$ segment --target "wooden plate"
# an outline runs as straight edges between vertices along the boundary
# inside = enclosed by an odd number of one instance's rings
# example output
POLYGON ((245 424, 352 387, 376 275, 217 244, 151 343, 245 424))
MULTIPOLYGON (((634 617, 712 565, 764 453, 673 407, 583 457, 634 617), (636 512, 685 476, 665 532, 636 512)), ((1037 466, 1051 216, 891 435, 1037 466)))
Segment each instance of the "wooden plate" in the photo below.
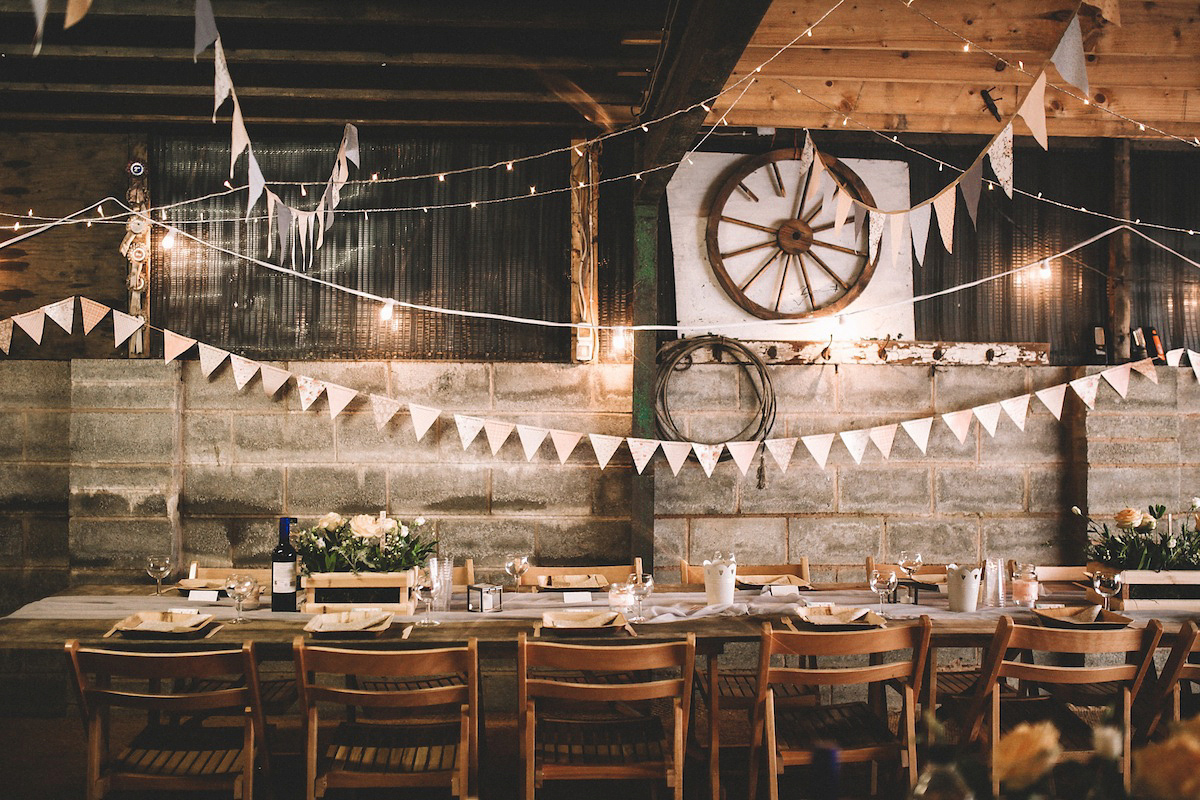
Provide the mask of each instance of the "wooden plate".
POLYGON ((1115 630, 1127 627, 1134 621, 1130 618, 1111 611, 1103 611, 1100 606, 1071 606, 1054 609, 1032 609, 1041 626, 1055 628, 1085 630, 1115 630))

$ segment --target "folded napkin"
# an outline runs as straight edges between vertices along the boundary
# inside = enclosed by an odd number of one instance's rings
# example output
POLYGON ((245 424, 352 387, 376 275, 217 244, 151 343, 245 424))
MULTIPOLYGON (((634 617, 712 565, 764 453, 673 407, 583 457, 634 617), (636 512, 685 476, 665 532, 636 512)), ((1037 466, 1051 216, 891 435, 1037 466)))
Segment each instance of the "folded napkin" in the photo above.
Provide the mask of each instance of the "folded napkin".
POLYGON ((737 575, 736 580, 737 584, 744 586, 786 586, 811 587, 810 583, 799 576, 791 575, 737 575))
POLYGON ((160 633, 184 633, 198 629, 212 620, 212 614, 182 614, 171 612, 139 612, 118 623, 118 630, 160 633))
POLYGON ((393 614, 386 612, 374 612, 350 611, 322 614, 317 615, 305 625, 305 630, 319 633, 340 631, 341 632, 359 631, 385 626, 393 619, 393 614))
POLYGON ((578 611, 574 612, 566 611, 552 611, 543 613, 542 621, 544 626, 550 628, 599 628, 617 624, 618 613, 609 611, 578 611))
POLYGON ((812 607, 799 609, 798 616, 810 623, 816 625, 843 625, 858 621, 866 622, 866 618, 871 610, 867 608, 852 608, 832 606, 833 607, 812 607))
POLYGON ((542 585, 546 587, 572 589, 600 589, 608 586, 608 582, 602 575, 594 574, 580 574, 573 575, 546 576, 546 582, 542 585))

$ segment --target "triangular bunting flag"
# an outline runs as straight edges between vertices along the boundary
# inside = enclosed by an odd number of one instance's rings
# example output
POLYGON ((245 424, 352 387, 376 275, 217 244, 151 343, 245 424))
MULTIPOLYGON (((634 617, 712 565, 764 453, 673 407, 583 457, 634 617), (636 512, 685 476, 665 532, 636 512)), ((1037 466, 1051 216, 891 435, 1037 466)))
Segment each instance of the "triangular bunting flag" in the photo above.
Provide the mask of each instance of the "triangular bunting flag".
POLYGON ((1072 19, 1063 34, 1051 59, 1063 79, 1087 95, 1090 91, 1086 69, 1084 47, 1078 15, 1072 19))
POLYGON ((692 451, 692 447, 691 443, 674 441, 660 441, 659 443, 671 468, 673 475, 677 476, 679 471, 689 455, 692 451))
POLYGON ((978 204, 981 190, 982 176, 982 157, 973 163, 962 175, 959 180, 959 188, 962 193, 964 202, 973 226, 976 224, 978 204))
POLYGON ((889 264, 896 267, 896 259, 899 258, 907 241, 906 234, 906 224, 908 215, 904 213, 890 215, 889 220, 889 264))
POLYGON ((627 441, 637 473, 641 474, 657 450, 659 445, 658 440, 645 439, 628 437, 627 441))
POLYGON ((807 191, 804 200, 804 205, 809 205, 815 198, 822 193, 824 180, 822 180, 825 169, 823 158, 814 148, 814 155, 808 181, 807 191))
POLYGON ((1089 409, 1094 408, 1094 404, 1097 396, 1100 378, 1099 374, 1094 374, 1070 381, 1069 384, 1071 387, 1089 409))
POLYGON ((484 429, 486 436, 492 455, 496 455, 500 449, 507 440, 514 428, 514 424, 509 422, 494 420, 485 420, 484 425, 484 429))
POLYGON ((235 94, 234 99, 231 135, 231 155, 230 178, 233 177, 236 163, 242 152, 250 147, 250 139, 246 129, 240 105, 235 94))
POLYGON ((466 450, 482 429, 484 425, 484 419, 459 414, 455 414, 454 418, 460 437, 462 448, 466 450))
POLYGON ((64 22, 64 29, 68 29, 80 21, 89 11, 93 0, 68 0, 64 22))
POLYGON ((43 334, 45 321, 45 311, 40 308, 33 311, 27 312, 13 316, 12 319, 35 343, 40 345, 43 334))
POLYGON ((1177 367, 1180 365, 1183 352, 1183 348, 1174 348, 1176 349, 1168 350, 1165 354, 1165 359, 1168 366, 1177 367))
POLYGON ((516 428, 527 461, 531 461, 550 431, 545 428, 523 425, 518 424, 516 428))
POLYGON ((347 160, 359 168, 359 145, 358 132, 356 126, 352 124, 346 124, 344 130, 343 142, 344 142, 343 152, 347 160))
POLYGON ((933 198, 932 204, 935 210, 943 244, 946 252, 953 252, 954 219, 955 215, 956 197, 955 187, 952 185, 933 198))
POLYGON ((42 307, 46 315, 68 334, 72 334, 74 316, 75 298, 73 297, 42 307))
POLYGON ((369 394, 373 418, 377 430, 382 431, 402 407, 401 403, 389 397, 373 394, 369 394))
POLYGON ((707 477, 711 477, 713 471, 718 462, 724 447, 723 443, 710 444, 706 443, 692 443, 693 450, 707 477))
MULTIPOLYGON (((264 194, 265 180, 252 147, 248 158, 248 195, 246 212, 248 217, 259 199, 264 194)), ((270 233, 268 230, 268 238, 270 233)))
POLYGON ((881 241, 886 220, 885 215, 880 212, 874 211, 868 211, 868 258, 870 262, 874 262, 879 253, 879 246, 881 241))
POLYGON ((1138 372, 1156 384, 1158 383, 1157 372, 1152 358, 1147 358, 1130 364, 1131 369, 1138 372))
POLYGON ((297 375, 296 380, 302 410, 308 410, 316 401, 324 390, 326 385, 323 382, 307 376, 297 375))
POLYGON ((39 56, 42 47, 45 21, 48 9, 48 0, 31 0, 31 4, 33 9, 36 28, 33 49, 33 56, 39 56))
POLYGON ((797 165, 798 170, 797 175, 805 175, 811 167, 814 156, 814 147, 810 136, 806 131, 804 144, 801 148, 797 165))
POLYGON ((243 357, 235 354, 230 354, 229 358, 236 387, 240 392, 258 372, 259 366, 258 362, 243 357))
POLYGON ((1109 22, 1118 27, 1122 26, 1119 4, 1120 0, 1091 0, 1086 4, 1096 7, 1100 12, 1102 17, 1109 22))
POLYGON ((196 0, 194 13, 195 19, 194 52, 194 60, 218 38, 218 32, 210 0, 196 0))
POLYGON ((561 465, 565 463, 572 453, 583 435, 577 432, 551 429, 550 435, 561 465))
POLYGON ((904 421, 900 423, 903 428, 924 455, 927 451, 927 446, 932 427, 933 419, 930 417, 920 419, 904 421))
POLYGON ((853 205, 852 217, 852 221, 854 228, 854 243, 860 241, 862 237, 862 233, 867 217, 867 209, 857 203, 853 205))
POLYGON ((10 351, 11 345, 13 326, 13 322, 11 318, 0 320, 0 349, 4 354, 8 355, 10 351))
POLYGON ((1010 199, 1013 195, 1013 130, 1010 122, 1001 132, 989 146, 988 155, 993 170, 998 181, 1010 199))
POLYGON ((898 425, 894 423, 888 425, 878 426, 870 429, 869 434, 871 440, 879 450, 884 460, 889 459, 898 425))
POLYGON ((1198 381, 1200 381, 1200 353, 1197 353, 1189 349, 1188 352, 1189 362, 1198 381))
POLYGON ((1046 80, 1045 74, 1043 71, 1031 87, 1017 113, 1024 119, 1036 141, 1042 146, 1044 150, 1048 150, 1044 96, 1046 80))
POLYGON ((999 401, 1001 407, 1017 427, 1024 432, 1025 424, 1028 411, 1028 406, 1031 395, 1025 394, 1020 396, 999 401))
POLYGON ((589 434, 589 438, 593 449, 600 467, 603 470, 607 465, 623 440, 623 437, 598 434, 589 434))
POLYGON ((217 112, 233 91, 233 87, 221 41, 218 37, 215 43, 214 54, 214 104, 212 120, 216 123, 217 112))
POLYGON ((997 402, 974 407, 972 410, 975 416, 989 435, 994 437, 1001 412, 1001 404, 997 402))
POLYGON ((843 191, 838 192, 836 204, 836 211, 834 221, 833 235, 835 240, 839 238, 853 201, 850 194, 843 191))
POLYGON ((1100 374, 1123 399, 1127 396, 1130 379, 1131 369, 1131 364, 1122 364, 1105 370, 1103 370, 1100 374))
POLYGON ((796 447, 799 441, 798 437, 788 437, 777 439, 768 439, 764 441, 764 445, 782 471, 786 472, 789 466, 796 447))
POLYGON ((868 430, 851 430, 838 433, 841 439, 849 452, 854 459, 856 464, 860 463, 870 440, 870 434, 868 430))
POLYGON ((164 363, 170 363, 196 344, 196 340, 188 337, 182 336, 172 331, 164 329, 163 334, 164 363))
POLYGON ((110 309, 108 306, 89 299, 81 297, 80 302, 82 313, 84 335, 89 334, 92 330, 108 313, 110 309))
POLYGON ((1066 384, 1061 384, 1041 390, 1038 390, 1034 393, 1043 404, 1052 414, 1056 419, 1061 419, 1061 414, 1064 402, 1066 389, 1066 384))
POLYGON ((144 325, 144 319, 113 309, 112 311, 115 343, 113 347, 119 347, 144 325))
POLYGON ((825 469, 826 464, 831 447, 835 437, 833 433, 814 435, 801 437, 801 440, 821 469, 825 469))
POLYGON ((757 454, 759 446, 759 441, 755 440, 749 441, 740 441, 726 442, 724 446, 730 453, 735 463, 744 477, 747 473, 749 468, 752 464, 755 455, 757 454))
POLYGON ((269 397, 273 397, 279 390, 291 378, 291 373, 284 369, 265 364, 260 364, 260 373, 261 383, 265 393, 269 397))
POLYGON ((198 343, 199 358, 202 372, 206 377, 211 375, 216 370, 229 354, 228 352, 211 346, 204 343, 198 343))
POLYGON ((417 441, 421 441, 423 437, 440 415, 440 409, 409 403, 408 406, 411 420, 417 441))
POLYGON ((942 414, 942 419, 959 440, 960 444, 965 442, 969 430, 972 417, 972 410, 968 409, 959 411, 942 414))
POLYGON ((336 418, 358 394, 357 390, 330 383, 326 383, 325 388, 329 414, 331 420, 336 418))

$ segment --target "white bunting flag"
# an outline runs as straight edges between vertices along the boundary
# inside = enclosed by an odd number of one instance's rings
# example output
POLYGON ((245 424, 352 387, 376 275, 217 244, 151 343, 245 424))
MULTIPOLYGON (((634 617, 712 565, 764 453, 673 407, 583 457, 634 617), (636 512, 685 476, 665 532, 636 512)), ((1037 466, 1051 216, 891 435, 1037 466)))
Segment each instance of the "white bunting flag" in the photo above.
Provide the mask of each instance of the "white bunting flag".
POLYGON ((810 136, 806 132, 805 137, 805 142, 801 149, 797 165, 797 175, 805 175, 808 171, 812 164, 814 156, 814 147, 810 136))
POLYGON ((281 387, 286 384, 291 377, 291 373, 286 370, 266 364, 260 364, 260 373, 261 383, 265 394, 269 397, 274 397, 281 387))
POLYGON ((439 409, 413 403, 409 402, 408 406, 411 420, 417 441, 421 441, 423 437, 438 418, 441 412, 439 409))
POLYGON ((1131 364, 1122 364, 1105 370, 1103 370, 1100 374, 1123 399, 1127 396, 1131 372, 1131 364))
POLYGON ((822 180, 825 167, 822 156, 814 149, 814 154, 811 168, 808 180, 808 186, 804 201, 806 206, 811 204, 814 199, 822 193, 824 180, 822 180))
POLYGON ((1085 96, 1090 92, 1085 63, 1084 45, 1078 15, 1075 15, 1061 37, 1051 60, 1064 80, 1082 91, 1085 96))
POLYGON ((973 226, 976 226, 977 213, 982 181, 982 157, 977 160, 966 170, 962 174, 959 180, 959 189, 962 194, 964 203, 973 226))
POLYGON ((382 431, 402 407, 401 403, 389 397, 373 394, 369 394, 373 419, 377 430, 382 431))
POLYGON ((1020 430, 1024 431, 1028 411, 1028 407, 1031 395, 1025 394, 1020 396, 1003 400, 998 403, 1013 422, 1020 430))
POLYGON ((1013 195, 1013 130, 1010 122, 993 141, 989 147, 988 156, 994 173, 998 181, 1010 199, 1013 195))
POLYGON ((1188 352, 1189 362, 1198 381, 1200 381, 1200 353, 1197 353, 1189 349, 1188 352))
POLYGON ((896 262, 908 241, 906 227, 908 214, 890 214, 889 221, 889 264, 896 267, 896 262))
POLYGON ((867 430, 851 430, 838 433, 840 438, 850 454, 854 459, 856 464, 860 463, 866 451, 867 446, 870 441, 870 432, 867 430))
MULTIPOLYGON (((265 179, 252 148, 250 148, 248 159, 248 195, 246 213, 248 218, 251 211, 263 194, 265 187, 265 179)), ((270 239, 270 231, 267 230, 268 240, 270 239)))
POLYGON ((258 362, 243 357, 235 354, 230 354, 229 358, 236 387, 240 392, 258 372, 259 366, 258 362))
POLYGON ((933 198, 932 204, 936 212, 942 242, 947 252, 953 252, 954 223, 956 202, 956 188, 952 185, 933 198))
POLYGON ((1165 359, 1168 366, 1177 367, 1180 365, 1182 356, 1184 351, 1183 348, 1175 348, 1177 349, 1168 350, 1165 354, 1165 359))
POLYGON ((550 434, 552 441, 561 464, 564 464, 576 447, 582 437, 581 433, 570 431, 551 429, 550 434))
POLYGON ((674 441, 660 441, 659 443, 671 468, 673 475, 677 476, 682 466, 692 451, 692 447, 691 443, 674 441))
POLYGON ((796 447, 799 441, 798 437, 785 437, 787 438, 771 439, 765 440, 764 445, 782 471, 786 472, 789 466, 796 447))
POLYGON ((215 124, 217 117, 217 112, 233 91, 233 87, 221 41, 219 37, 215 42, 214 53, 214 104, 212 120, 215 124))
POLYGON ((32 53, 35 58, 40 54, 42 47, 45 21, 48 9, 48 0, 31 0, 31 4, 34 14, 36 27, 32 53))
POLYGON ((11 345, 13 326, 13 322, 11 318, 0 320, 0 349, 4 354, 8 355, 10 351, 11 345))
POLYGON ((960 444, 964 444, 969 431, 971 419, 973 414, 971 409, 961 411, 949 412, 941 415, 944 422, 959 440, 960 444))
POLYGON ((895 436, 898 426, 897 424, 893 423, 888 425, 877 426, 869 430, 869 435, 871 440, 876 446, 885 460, 890 458, 890 452, 893 446, 895 436))
POLYGON ((801 440, 821 469, 825 469, 830 450, 835 437, 833 433, 814 435, 801 437, 801 440))
POLYGON ((1054 386, 1039 390, 1034 393, 1043 404, 1052 414, 1055 418, 1060 420, 1065 398, 1066 384, 1060 384, 1054 386))
POLYGON ((996 402, 974 407, 972 410, 975 416, 989 435, 994 437, 1002 409, 1000 403, 996 402))
POLYGON ((119 347, 144 325, 145 321, 143 318, 127 314, 123 312, 113 309, 112 311, 115 343, 113 347, 119 347))
POLYGON ((628 436, 627 441, 637 473, 641 474, 657 450, 659 446, 658 440, 636 438, 628 436))
POLYGON ((235 93, 233 99, 233 112, 231 136, 231 154, 230 179, 233 177, 236 163, 242 152, 249 148, 251 143, 245 125, 240 105, 235 93))
POLYGON ((317 380, 307 376, 297 375, 296 380, 302 410, 308 410, 316 401, 324 391, 326 385, 321 381, 317 380))
POLYGON ((1025 121, 1035 139, 1044 150, 1048 150, 1044 96, 1046 81, 1044 70, 1031 87, 1029 91, 1017 112, 1025 121))
POLYGON ((170 363, 196 344, 196 340, 191 338, 180 335, 172 331, 163 329, 163 337, 164 363, 170 363))
POLYGON ((692 443, 693 450, 707 477, 711 476, 718 462, 724 447, 723 443, 710 444, 708 443, 692 443))
POLYGON ((454 417, 463 449, 466 450, 483 428, 484 424, 484 420, 480 418, 459 414, 455 414, 454 417))
POLYGON ((886 221, 884 214, 876 211, 868 211, 868 257, 870 261, 874 262, 879 253, 879 247, 881 242, 886 221))
POLYGON ((331 420, 336 418, 358 394, 357 390, 330 383, 326 383, 325 388, 329 414, 331 420))
POLYGON ((1157 385, 1158 381, 1157 372, 1152 358, 1147 358, 1134 362, 1130 363, 1131 369, 1138 372, 1157 385))
POLYGON ((853 200, 850 194, 843 191, 838 192, 836 206, 836 211, 834 221, 833 236, 836 241, 840 237, 841 232, 852 204, 853 200))
POLYGON ((34 342, 40 345, 43 334, 45 321, 45 311, 40 308, 33 311, 27 312, 13 316, 12 319, 34 342))
POLYGON ((46 315, 68 334, 73 333, 73 327, 75 300, 74 296, 67 299, 42 307, 46 315))
POLYGON ((913 249, 918 263, 922 265, 926 254, 927 243, 932 207, 929 202, 914 208, 908 213, 913 244, 913 249))
POLYGON ((744 477, 747 473, 749 468, 752 464, 754 457, 758 453, 759 442, 755 439, 750 441, 737 441, 727 442, 723 445, 730 453, 735 463, 744 477))
POLYGON ((199 357, 202 373, 207 377, 212 375, 229 354, 228 352, 211 346, 201 342, 198 345, 199 357))
POLYGON ((1097 373, 1070 381, 1069 384, 1071 387, 1089 409, 1095 408, 1094 406, 1099 386, 1100 377, 1097 373))
POLYGON ((923 454, 927 453, 927 446, 932 427, 933 419, 930 417, 905 421, 899 423, 923 454))
POLYGON ((484 423, 484 429, 489 446, 492 455, 496 455, 511 434, 514 428, 514 424, 509 422, 488 419, 484 423))
POLYGON ((600 467, 603 470, 607 465, 623 440, 623 437, 598 434, 589 434, 590 441, 600 467))
POLYGON ((531 461, 549 433, 548 429, 539 427, 517 424, 516 429, 527 461, 531 461))
POLYGON ((110 309, 108 306, 89 299, 80 297, 80 302, 82 313, 84 335, 90 334, 92 330, 108 313, 110 309))

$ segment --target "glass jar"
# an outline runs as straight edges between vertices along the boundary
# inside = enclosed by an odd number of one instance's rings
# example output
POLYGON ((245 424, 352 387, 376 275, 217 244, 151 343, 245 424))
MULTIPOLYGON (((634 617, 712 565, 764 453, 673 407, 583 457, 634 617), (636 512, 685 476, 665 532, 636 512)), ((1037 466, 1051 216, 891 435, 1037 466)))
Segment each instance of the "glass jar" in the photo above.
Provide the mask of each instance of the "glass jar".
POLYGON ((1017 563, 1013 565, 1011 586, 1012 590, 1012 598, 1014 605, 1032 608, 1036 603, 1039 593, 1039 586, 1035 564, 1017 563))
POLYGON ((627 583, 614 582, 609 584, 608 595, 609 611, 625 613, 631 610, 636 602, 631 585, 627 583))

